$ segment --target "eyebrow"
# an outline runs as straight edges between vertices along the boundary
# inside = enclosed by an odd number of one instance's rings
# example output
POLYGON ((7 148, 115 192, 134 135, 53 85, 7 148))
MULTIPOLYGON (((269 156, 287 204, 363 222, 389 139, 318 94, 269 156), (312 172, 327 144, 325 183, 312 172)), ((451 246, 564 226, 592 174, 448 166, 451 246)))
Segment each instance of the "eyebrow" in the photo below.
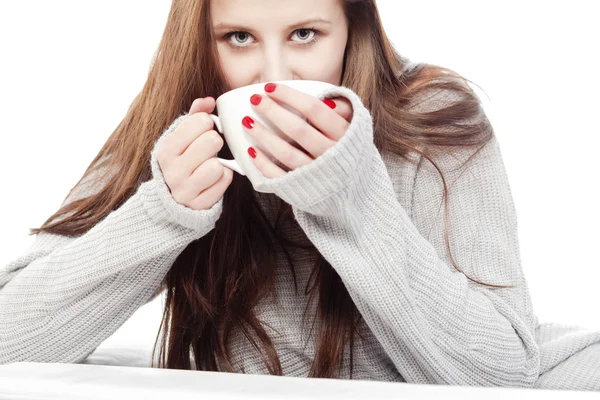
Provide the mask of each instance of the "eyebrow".
MULTIPOLYGON (((246 25, 242 24, 234 24, 222 22, 214 26, 214 30, 226 29, 230 29, 235 30, 233 29, 246 30, 252 30, 252 28, 246 25)), ((294 24, 287 27, 287 29, 292 29, 308 25, 314 23, 333 24, 329 21, 321 18, 311 18, 313 19, 308 19, 294 24)))

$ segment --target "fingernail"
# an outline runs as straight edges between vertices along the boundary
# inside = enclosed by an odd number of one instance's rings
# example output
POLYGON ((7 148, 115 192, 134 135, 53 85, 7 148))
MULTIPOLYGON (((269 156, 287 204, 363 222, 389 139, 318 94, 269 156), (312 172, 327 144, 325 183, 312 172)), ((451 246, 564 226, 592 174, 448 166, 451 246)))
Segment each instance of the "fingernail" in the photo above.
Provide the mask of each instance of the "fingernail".
POLYGON ((273 83, 269 83, 265 85, 264 90, 269 93, 273 93, 271 92, 275 91, 277 85, 273 83))
POLYGON ((250 100, 253 105, 258 106, 262 99, 262 96, 257 94, 255 94, 251 96, 250 100))
POLYGON ((249 129, 252 129, 254 124, 254 120, 250 117, 249 116, 245 116, 242 121, 243 126, 249 129))
POLYGON ((336 104, 333 100, 329 99, 327 99, 322 101, 332 109, 334 109, 336 108, 336 104))
POLYGON ((249 155, 254 159, 255 157, 256 159, 256 151, 253 147, 249 147, 248 150, 249 155))

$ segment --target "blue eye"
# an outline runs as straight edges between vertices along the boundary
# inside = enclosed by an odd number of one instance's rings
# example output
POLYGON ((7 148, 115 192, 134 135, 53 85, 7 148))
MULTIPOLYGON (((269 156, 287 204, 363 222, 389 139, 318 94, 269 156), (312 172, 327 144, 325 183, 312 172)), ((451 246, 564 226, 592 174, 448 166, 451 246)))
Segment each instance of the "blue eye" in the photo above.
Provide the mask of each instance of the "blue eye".
MULTIPOLYGON (((245 48, 249 46, 248 44, 234 44, 230 39, 235 36, 239 39, 241 35, 243 39, 237 43, 244 42, 248 39, 247 38, 252 36, 248 32, 242 31, 233 31, 226 33, 223 37, 224 41, 226 39, 229 46, 236 49, 241 49, 245 48)), ((305 46, 310 45, 315 43, 318 39, 321 33, 320 31, 314 28, 300 28, 296 30, 295 29, 294 34, 299 33, 303 33, 305 34, 300 36, 306 36, 306 32, 308 32, 309 40, 302 41, 302 37, 298 45, 305 46), (312 38, 310 35, 312 32, 312 38)))

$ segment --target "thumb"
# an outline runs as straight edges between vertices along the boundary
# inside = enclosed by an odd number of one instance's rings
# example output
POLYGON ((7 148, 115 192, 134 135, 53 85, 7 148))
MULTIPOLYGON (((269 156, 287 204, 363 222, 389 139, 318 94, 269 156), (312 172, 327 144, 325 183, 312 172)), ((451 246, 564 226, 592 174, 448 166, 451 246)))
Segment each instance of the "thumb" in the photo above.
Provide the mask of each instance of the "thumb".
POLYGON ((215 100, 211 97, 206 97, 204 98, 199 98, 194 101, 191 106, 188 114, 190 115, 199 112, 212 113, 215 107, 215 100))

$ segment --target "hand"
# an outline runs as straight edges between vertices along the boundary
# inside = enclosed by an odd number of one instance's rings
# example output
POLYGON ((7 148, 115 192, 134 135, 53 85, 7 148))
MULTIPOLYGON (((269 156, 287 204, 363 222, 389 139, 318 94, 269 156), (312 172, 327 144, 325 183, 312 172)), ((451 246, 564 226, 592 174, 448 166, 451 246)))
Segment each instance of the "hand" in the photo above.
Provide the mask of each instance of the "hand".
POLYGON ((225 191, 231 183, 233 178, 233 171, 220 163, 215 156, 225 144, 220 134, 213 130, 214 122, 208 115, 215 109, 215 100, 209 97, 202 99, 196 99, 193 103, 187 116, 172 133, 165 137, 157 149, 156 157, 166 183, 175 201, 194 210, 200 210, 209 209, 223 197, 225 191))
MULTIPOLYGON (((282 84, 277 84, 273 91, 274 84, 266 84, 265 89, 266 95, 255 94, 249 99, 257 113, 265 117, 302 148, 296 147, 277 135, 261 124, 250 117, 246 117, 241 121, 247 133, 278 161, 284 166, 292 170, 308 164, 334 145, 347 132, 353 114, 352 105, 346 98, 339 97, 322 101, 315 97, 282 84), (306 117, 308 121, 304 120, 275 102, 275 100, 286 104, 306 117)), ((270 159, 268 155, 256 148, 251 148, 247 150, 251 156, 255 155, 253 162, 264 176, 268 178, 275 178, 288 173, 270 159)))

